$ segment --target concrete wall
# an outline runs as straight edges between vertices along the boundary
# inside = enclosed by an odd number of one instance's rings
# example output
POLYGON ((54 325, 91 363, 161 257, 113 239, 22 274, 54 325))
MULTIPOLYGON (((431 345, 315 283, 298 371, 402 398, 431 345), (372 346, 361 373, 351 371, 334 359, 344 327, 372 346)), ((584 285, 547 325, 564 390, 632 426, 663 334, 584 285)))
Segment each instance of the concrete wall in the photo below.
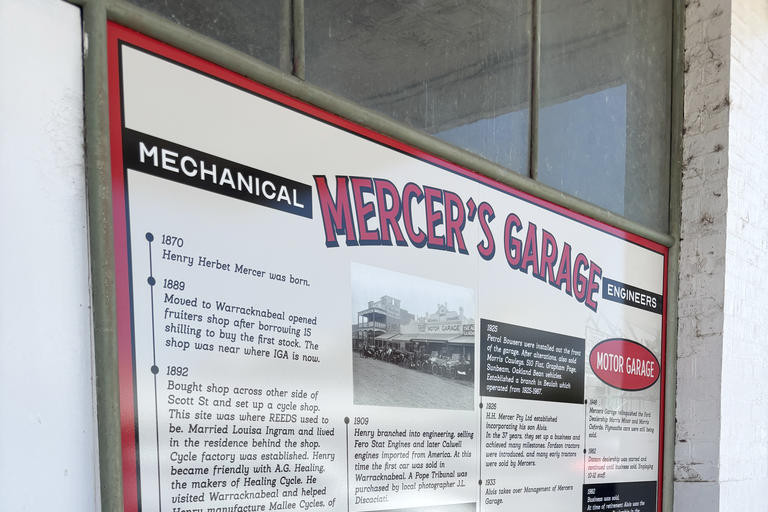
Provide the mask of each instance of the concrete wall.
POLYGON ((0 284, 0 468, 0 510, 16 512, 50 510, 87 512, 97 509, 97 482, 88 257, 83 146, 82 55, 80 9, 58 0, 0 0, 0 284))
POLYGON ((702 511, 719 510, 764 511, 768 506, 768 389, 763 382, 768 359, 765 331, 768 326, 768 260, 764 256, 768 244, 768 109, 768 3, 764 0, 693 0, 685 4, 685 123, 680 275, 677 422, 675 469, 675 511, 702 511))

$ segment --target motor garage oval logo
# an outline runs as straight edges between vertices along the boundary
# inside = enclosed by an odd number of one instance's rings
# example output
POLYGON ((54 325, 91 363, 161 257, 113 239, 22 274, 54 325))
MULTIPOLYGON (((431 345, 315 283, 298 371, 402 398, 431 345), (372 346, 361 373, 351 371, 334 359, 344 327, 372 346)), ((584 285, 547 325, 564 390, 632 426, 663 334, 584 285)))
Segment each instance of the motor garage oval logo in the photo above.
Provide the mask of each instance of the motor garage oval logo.
POLYGON ((660 373, 660 366, 658 360, 653 353, 644 346, 637 342, 621 338, 613 338, 600 341, 590 352, 589 361, 593 372, 604 383, 615 388, 628 391, 639 391, 649 388, 658 380, 660 373))

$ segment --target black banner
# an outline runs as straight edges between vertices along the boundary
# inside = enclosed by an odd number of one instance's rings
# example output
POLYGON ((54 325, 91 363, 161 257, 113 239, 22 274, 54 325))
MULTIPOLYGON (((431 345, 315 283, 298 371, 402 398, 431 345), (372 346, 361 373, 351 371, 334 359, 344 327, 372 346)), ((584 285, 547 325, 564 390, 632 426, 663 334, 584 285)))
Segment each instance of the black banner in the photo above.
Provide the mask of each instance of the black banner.
POLYGON ((644 481, 642 482, 633 482, 590 484, 583 486, 583 512, 607 511, 614 512, 656 512, 656 481, 644 481))
POLYGON ((486 396, 570 403, 584 403, 584 357, 585 339, 488 320, 481 318, 480 395, 486 396))
POLYGON ((312 219, 312 189, 309 185, 253 168, 162 139, 129 129, 123 129, 123 155, 125 168, 142 172, 201 189, 312 219))
POLYGON ((658 314, 662 314, 663 300, 663 296, 647 290, 609 279, 604 277, 602 280, 602 297, 607 300, 619 303, 658 314))

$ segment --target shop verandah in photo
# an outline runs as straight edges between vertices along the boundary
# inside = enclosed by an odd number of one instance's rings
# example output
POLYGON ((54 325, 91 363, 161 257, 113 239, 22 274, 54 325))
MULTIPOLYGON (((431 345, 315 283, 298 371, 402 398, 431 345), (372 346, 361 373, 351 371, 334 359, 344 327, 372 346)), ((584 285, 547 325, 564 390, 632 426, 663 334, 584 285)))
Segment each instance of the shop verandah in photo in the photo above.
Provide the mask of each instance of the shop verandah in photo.
POLYGON ((474 320, 464 316, 463 307, 452 311, 447 304, 439 304, 434 312, 416 316, 401 307, 401 301, 397 298, 383 296, 375 301, 370 301, 367 308, 357 313, 359 321, 353 328, 353 349, 361 353, 367 350, 381 358, 389 360, 393 357, 416 363, 421 367, 428 358, 455 359, 472 365, 474 360, 475 330, 474 320))

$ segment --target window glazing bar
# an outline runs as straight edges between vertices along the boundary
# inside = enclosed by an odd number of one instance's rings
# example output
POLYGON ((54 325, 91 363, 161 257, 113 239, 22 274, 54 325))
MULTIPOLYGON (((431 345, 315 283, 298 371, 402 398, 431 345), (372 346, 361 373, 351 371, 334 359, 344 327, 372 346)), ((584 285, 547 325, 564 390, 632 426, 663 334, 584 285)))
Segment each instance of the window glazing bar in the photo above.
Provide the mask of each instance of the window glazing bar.
POLYGON ((293 73, 293 41, 294 37, 293 22, 293 8, 291 0, 282 0, 280 4, 280 13, 279 18, 280 22, 279 31, 279 50, 278 60, 280 70, 286 73, 293 73))
POLYGON ((540 34, 541 6, 541 0, 531 0, 531 46, 530 69, 530 81, 531 87, 530 92, 529 115, 529 174, 531 179, 538 180, 538 145, 539 139, 538 134, 540 79, 541 41, 540 34))
POLYGON ((293 75, 302 80, 305 80, 305 45, 304 0, 291 0, 292 7, 293 61, 293 75))

